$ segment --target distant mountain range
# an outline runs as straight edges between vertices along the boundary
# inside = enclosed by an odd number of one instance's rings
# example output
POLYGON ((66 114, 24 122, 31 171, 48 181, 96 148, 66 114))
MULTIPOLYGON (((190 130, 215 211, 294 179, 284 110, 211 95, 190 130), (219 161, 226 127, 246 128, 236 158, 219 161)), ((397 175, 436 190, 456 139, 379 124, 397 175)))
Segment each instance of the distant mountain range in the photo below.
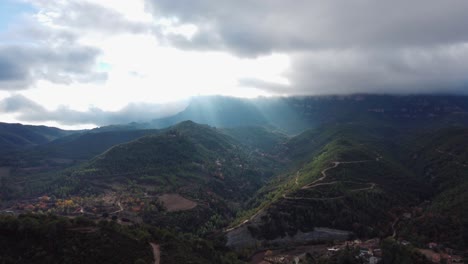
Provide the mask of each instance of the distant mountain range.
POLYGON ((435 122, 443 126, 450 124, 468 124, 468 96, 418 95, 399 96, 387 95, 364 95, 328 96, 288 97, 245 99, 219 96, 193 97, 185 110, 172 116, 153 120, 147 123, 134 123, 123 125, 98 128, 97 131, 122 129, 137 129, 164 128, 186 120, 191 120, 197 123, 218 127, 261 126, 269 126, 287 134, 295 135, 305 130, 326 124, 361 121, 365 120, 371 122, 390 122, 395 125, 420 126, 426 125, 433 126, 435 122))
POLYGON ((4 152, 11 149, 22 148, 34 146, 46 143, 55 139, 71 134, 72 132, 67 131, 56 128, 43 126, 36 126, 17 124, 0 123, 0 153, 4 152))

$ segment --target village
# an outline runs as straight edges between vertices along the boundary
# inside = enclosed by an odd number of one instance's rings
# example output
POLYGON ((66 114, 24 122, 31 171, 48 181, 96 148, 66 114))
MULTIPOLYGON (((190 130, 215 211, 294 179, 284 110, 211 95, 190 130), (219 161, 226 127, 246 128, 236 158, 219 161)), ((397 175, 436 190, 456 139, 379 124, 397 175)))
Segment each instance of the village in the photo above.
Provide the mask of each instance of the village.
POLYGON ((55 214, 71 218, 79 216, 85 216, 92 220, 96 220, 111 219, 123 224, 140 223, 142 218, 138 215, 142 210, 147 209, 152 206, 149 199, 139 198, 128 195, 112 193, 97 197, 85 197, 73 196, 66 199, 60 199, 53 196, 45 195, 35 198, 18 201, 7 208, 1 210, 0 214, 7 215, 17 215, 26 213, 47 214, 55 214))
MULTIPOLYGON (((358 239, 341 242, 334 242, 332 246, 329 244, 318 244, 304 245, 295 247, 291 247, 287 249, 276 249, 264 250, 253 255, 250 263, 255 264, 292 264, 307 263, 311 258, 318 259, 323 257, 328 258, 335 256, 345 251, 354 253, 353 257, 360 263, 373 264, 382 263, 383 255, 383 251, 381 247, 382 241, 378 238, 375 238, 363 241, 358 239)), ((458 252, 433 242, 427 244, 425 248, 414 248, 424 256, 429 263, 436 263, 453 264, 451 263, 464 264, 462 252, 458 252)), ((396 243, 403 247, 413 247, 411 243, 405 240, 397 240, 396 243)))
MULTIPOLYGON (((177 194, 165 194, 157 196, 150 196, 144 192, 138 195, 120 192, 111 192, 97 197, 85 197, 73 196, 66 199, 60 199, 53 196, 45 195, 39 197, 19 201, 0 210, 0 214, 7 215, 17 215, 26 213, 43 214, 55 214, 71 218, 82 216, 95 221, 115 221, 120 224, 125 225, 137 224, 142 222, 141 214, 145 211, 163 210, 169 212, 189 210, 197 206, 196 202, 187 199, 177 194)), ((286 248, 261 250, 253 255, 250 263, 257 264, 273 264, 306 263, 311 258, 332 257, 337 256, 343 252, 352 252, 354 258, 360 263, 376 264, 382 262, 383 257, 382 240, 377 237, 363 241, 358 239, 345 241, 338 241, 321 244, 300 245, 290 246, 286 248)), ((400 247, 407 247, 418 252, 425 257, 428 263, 439 263, 450 264, 454 263, 463 264, 465 252, 456 251, 442 244, 435 242, 431 242, 419 247, 400 237, 396 238, 396 231, 391 237, 400 247)), ((397 216, 395 223, 404 219, 410 219, 415 215, 421 213, 421 208, 413 208, 405 211, 394 212, 397 216)))

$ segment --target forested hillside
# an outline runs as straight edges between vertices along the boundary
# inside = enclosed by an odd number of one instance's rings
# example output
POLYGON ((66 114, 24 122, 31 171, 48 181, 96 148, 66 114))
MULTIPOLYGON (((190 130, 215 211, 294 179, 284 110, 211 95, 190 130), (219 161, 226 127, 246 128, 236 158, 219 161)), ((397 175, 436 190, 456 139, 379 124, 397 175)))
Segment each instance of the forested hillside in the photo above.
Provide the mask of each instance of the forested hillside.
MULTIPOLYGON (((20 235, 22 243, 9 246, 9 261, 19 261, 19 252, 27 252, 28 258, 43 254, 53 262, 68 257, 78 258, 74 248, 88 248, 88 239, 98 234, 94 247, 99 248, 104 242, 101 238, 112 237, 126 245, 128 236, 143 235, 129 244, 144 262, 151 261, 151 243, 159 243, 165 263, 181 263, 193 257, 196 263, 210 263, 210 253, 222 263, 235 263, 255 258, 256 254, 273 254, 262 259, 269 259, 284 254, 305 260, 332 263, 338 258, 355 259, 362 241, 372 241, 374 247, 385 251, 380 259, 406 259, 422 263, 428 254, 448 254, 453 251, 462 256, 468 242, 467 185, 468 132, 465 125, 464 100, 447 97, 415 97, 354 96, 313 98, 259 99, 262 103, 254 108, 250 105, 237 115, 233 108, 226 108, 234 115, 222 121, 226 128, 186 121, 160 129, 141 129, 152 125, 131 124, 74 133, 52 131, 45 141, 18 148, 1 157, 0 178, 0 210, 2 214, 27 216, 5 218, 8 236, 20 235), (38 243, 57 227, 49 222, 60 221, 54 215, 80 220, 68 220, 61 239, 66 240, 72 230, 93 230, 79 234, 68 251, 56 251, 56 247, 41 247, 38 243), (289 109, 285 114, 265 115, 259 110, 280 103, 289 109), (332 244, 342 250, 338 253, 328 256, 326 246, 332 244), (22 230, 29 222, 33 222, 30 232, 37 235, 27 237, 22 230), (298 253, 304 247, 311 247, 314 254, 298 253), (260 114, 243 121, 242 116, 254 113, 260 114), (29 243, 33 246, 27 250, 23 247, 29 243), (297 118, 288 119, 287 114, 297 118)), ((243 108, 247 103, 239 99, 234 106, 243 108)), ((213 119, 220 120, 227 114, 222 111, 213 119)), ((216 98, 229 105, 230 100, 216 98)), ((196 111, 204 111, 205 105, 196 111)))
POLYGON ((57 128, 42 126, 35 126, 16 124, 0 123, 0 153, 4 154, 5 153, 15 149, 29 147, 38 145, 46 143, 74 132, 70 131, 65 131, 57 128))
POLYGON ((0 255, 1 263, 9 264, 28 263, 133 263, 137 264, 162 263, 174 264, 183 263, 213 263, 228 264, 241 263, 234 254, 228 254, 225 249, 219 241, 208 241, 189 235, 179 235, 173 231, 144 226, 125 227, 112 220, 105 220, 95 223, 85 218, 67 219, 62 216, 30 215, 21 215, 17 218, 0 216, 0 244, 2 248, 0 255))

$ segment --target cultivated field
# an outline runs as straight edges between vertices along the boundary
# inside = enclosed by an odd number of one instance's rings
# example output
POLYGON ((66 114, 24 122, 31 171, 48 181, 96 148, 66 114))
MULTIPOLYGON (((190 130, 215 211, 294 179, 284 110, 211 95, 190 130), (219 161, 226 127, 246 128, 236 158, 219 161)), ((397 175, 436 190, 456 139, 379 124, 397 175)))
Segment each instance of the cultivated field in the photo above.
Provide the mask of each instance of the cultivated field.
POLYGON ((159 201, 161 201, 169 212, 180 211, 188 210, 192 209, 197 206, 197 203, 193 201, 187 199, 183 197, 178 194, 164 194, 158 197, 159 201))

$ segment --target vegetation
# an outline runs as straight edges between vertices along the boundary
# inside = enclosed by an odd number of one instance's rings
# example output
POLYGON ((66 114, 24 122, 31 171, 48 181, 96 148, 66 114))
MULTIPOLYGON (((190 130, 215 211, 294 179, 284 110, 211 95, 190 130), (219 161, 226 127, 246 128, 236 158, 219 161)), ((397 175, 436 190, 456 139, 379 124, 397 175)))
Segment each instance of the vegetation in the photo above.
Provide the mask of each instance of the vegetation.
POLYGON ((149 235, 144 233, 137 229, 123 227, 111 222, 103 222, 96 224, 83 218, 68 219, 55 216, 35 215, 21 215, 17 218, 5 217, 0 217, 0 245, 2 249, 2 263, 134 263, 139 259, 149 264, 153 258, 148 243, 149 235))
MULTIPOLYGON (((0 226, 4 263, 58 262, 114 262, 112 252, 119 251, 115 258, 126 255, 126 263, 152 262, 150 242, 160 244, 162 263, 239 263, 238 257, 226 248, 222 230, 228 227, 246 227, 247 234, 261 246, 262 242, 310 231, 323 227, 351 231, 356 238, 383 238, 383 263, 424 263, 415 247, 423 248, 432 241, 457 250, 467 249, 468 241, 468 174, 468 139, 467 121, 462 110, 468 108, 466 100, 449 97, 424 97, 350 96, 342 97, 258 99, 255 106, 240 99, 212 98, 196 102, 177 115, 145 124, 132 124, 108 127, 75 133, 53 129, 14 125, 0 125, 0 146, 4 154, 0 155, 0 208, 3 214, 35 213, 13 217, 0 217, 0 226), (158 198, 167 194, 178 195, 195 205, 185 210, 169 210, 158 198), (224 127, 218 128, 187 121, 159 130, 147 128, 161 127, 189 119, 224 127), (89 219, 78 218, 72 219, 58 217, 52 214, 70 216, 87 215, 89 219), (410 241, 414 248, 400 245, 402 239, 410 241), (17 236, 18 244, 7 243, 17 236), (51 198, 46 203, 40 197, 51 198)), ((308 258, 309 263, 356 263, 355 253, 350 248, 330 258, 308 258)))
POLYGON ((34 146, 46 143, 50 141, 67 135, 73 132, 61 130, 56 128, 43 126, 32 126, 17 124, 0 123, 0 154, 10 153, 13 150, 34 146))
POLYGON ((265 127, 255 126, 249 127, 238 127, 222 129, 221 131, 226 134, 230 136, 239 142, 247 146, 254 148, 259 149, 266 152, 271 152, 278 147, 287 140, 287 136, 283 134, 269 129, 265 127))
POLYGON ((185 263, 215 263, 228 264, 241 263, 235 254, 227 250, 222 244, 222 240, 205 240, 193 235, 177 233, 173 231, 151 227, 140 226, 126 227, 118 224, 113 221, 102 221, 97 224, 84 218, 69 219, 50 215, 21 215, 17 217, 0 217, 0 244, 2 248, 1 263, 122 263, 154 263, 154 257, 149 243, 160 244, 161 252, 161 262, 170 264, 185 263))
POLYGON ((431 263, 422 255, 413 248, 409 246, 405 246, 390 238, 386 238, 382 243, 382 247, 383 257, 382 262, 388 264, 386 263, 393 264, 401 264, 405 263, 412 264, 420 264, 431 263))

